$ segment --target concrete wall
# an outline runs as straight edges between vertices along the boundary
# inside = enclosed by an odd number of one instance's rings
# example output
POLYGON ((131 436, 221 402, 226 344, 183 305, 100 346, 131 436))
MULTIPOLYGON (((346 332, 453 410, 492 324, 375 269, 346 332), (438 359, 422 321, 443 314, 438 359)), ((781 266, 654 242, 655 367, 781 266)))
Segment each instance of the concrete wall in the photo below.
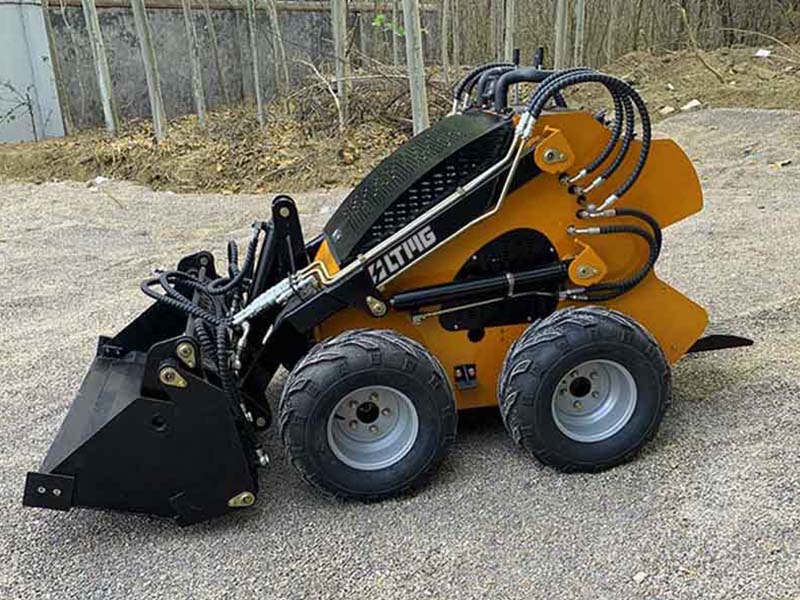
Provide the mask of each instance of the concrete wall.
POLYGON ((58 100, 50 52, 41 5, 35 0, 16 1, 0 0, 0 142, 26 141, 64 135, 63 126, 58 100))
MULTIPOLYGON (((53 1, 50 13, 67 99, 75 125, 79 128, 102 124, 102 115, 92 61, 91 51, 81 7, 66 6, 64 11, 53 1)), ((99 5, 98 12, 108 57, 114 91, 122 117, 148 117, 150 112, 143 67, 131 9, 99 5)), ((148 14, 156 48, 166 109, 169 118, 192 112, 191 73, 183 16, 180 8, 149 8, 148 14)), ((309 74, 309 69, 296 61, 331 62, 333 51, 331 46, 330 15, 328 11, 281 10, 279 16, 287 55, 294 80, 309 74)), ((252 95, 252 73, 245 16, 242 10, 212 9, 211 13, 217 33, 221 59, 233 102, 252 95)), ((224 101, 214 65, 205 13, 197 8, 193 13, 200 43, 204 82, 209 106, 213 108, 222 105, 224 101)), ((274 92, 274 72, 270 39, 270 25, 263 10, 258 10, 257 30, 262 87, 267 99, 274 92)), ((376 33, 371 26, 371 15, 365 14, 365 33, 369 43, 385 43, 384 49, 389 53, 390 34, 376 33)), ((434 29, 436 20, 430 12, 425 17, 428 32, 434 29)), ((436 44, 430 41, 426 44, 429 57, 435 54, 436 44)), ((356 28, 358 21, 356 15, 351 13, 351 26, 356 28)), ((353 36, 356 45, 361 37, 356 31, 353 36)))

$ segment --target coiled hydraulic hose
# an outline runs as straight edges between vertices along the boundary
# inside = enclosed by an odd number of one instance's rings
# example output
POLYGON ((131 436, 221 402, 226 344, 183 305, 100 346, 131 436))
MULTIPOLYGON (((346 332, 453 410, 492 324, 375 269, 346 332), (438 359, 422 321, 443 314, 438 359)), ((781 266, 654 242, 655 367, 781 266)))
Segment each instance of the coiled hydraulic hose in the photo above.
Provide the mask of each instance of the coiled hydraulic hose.
MULTIPOLYGON (((493 109, 498 112, 505 110, 508 106, 508 90, 511 85, 524 82, 537 83, 543 82, 546 78, 555 72, 551 70, 545 70, 535 67, 524 67, 508 71, 500 76, 495 85, 493 109)), ((566 103, 560 94, 556 94, 554 98, 557 106, 566 107, 566 103)))
POLYGON ((490 84, 495 81, 504 74, 512 71, 516 69, 516 66, 497 66, 483 71, 477 80, 476 93, 478 100, 481 101, 486 94, 488 89, 490 89, 490 84))
POLYGON ((203 355, 207 355, 214 364, 217 364, 217 351, 214 343, 204 321, 200 319, 196 319, 194 323, 193 331, 200 344, 203 355))
POLYGON ((241 269, 238 264, 238 246, 232 241, 228 243, 229 277, 216 279, 207 284, 188 273, 177 271, 169 271, 143 281, 140 287, 145 294, 157 301, 184 312, 195 319, 192 329, 201 347, 202 354, 214 362, 222 390, 229 404, 229 409, 239 429, 250 441, 258 458, 262 449, 245 414, 240 392, 232 368, 233 349, 229 334, 231 330, 233 315, 242 299, 247 278, 252 276, 256 250, 262 227, 254 225, 253 231, 241 269), (200 293, 200 302, 193 302, 176 289, 177 282, 200 293), (155 285, 160 285, 165 293, 159 293, 153 289, 155 285), (211 310, 200 305, 204 298, 211 310), (214 336, 208 331, 209 326, 214 326, 214 336), (230 304, 226 305, 224 298, 230 295, 230 304))
POLYGON ((513 63, 505 61, 498 61, 485 64, 471 70, 454 89, 453 98, 455 107, 463 99, 464 95, 469 95, 477 82, 479 76, 486 70, 496 67, 515 67, 513 63))
POLYGON ((652 269, 660 253, 660 248, 653 236, 642 228, 628 225, 608 225, 599 227, 596 234, 600 235, 617 234, 631 234, 639 236, 647 242, 649 250, 647 259, 643 266, 633 275, 625 279, 588 286, 580 295, 575 295, 576 299, 596 302, 609 300, 617 297, 625 293, 640 283, 652 269))
POLYGON ((637 209, 627 208, 618 208, 613 210, 616 216, 629 216, 646 222, 652 230, 655 243, 659 252, 661 249, 663 239, 660 225, 654 217, 643 211, 637 209))
POLYGON ((591 82, 600 83, 610 91, 614 90, 621 95, 629 97, 639 114, 642 127, 642 145, 636 165, 629 176, 596 210, 603 210, 608 207, 629 190, 638 178, 645 165, 649 150, 652 136, 650 119, 645 104, 639 95, 630 85, 614 77, 594 71, 581 70, 555 77, 549 82, 543 82, 536 91, 528 105, 528 112, 532 120, 538 118, 546 102, 555 92, 560 91, 569 86, 591 82))
MULTIPOLYGON (((615 87, 606 86, 614 102, 615 122, 611 137, 602 152, 597 156, 577 175, 569 180, 570 184, 578 181, 595 170, 606 160, 618 143, 622 130, 622 122, 625 115, 624 95, 619 93, 615 87)), ((596 73, 595 70, 585 67, 577 67, 559 71, 551 71, 547 76, 543 78, 539 86, 534 93, 529 103, 529 108, 537 98, 542 98, 542 109, 550 97, 554 98, 557 104, 566 105, 559 91, 559 82, 568 81, 570 77, 578 73, 596 73)), ((627 150, 627 144, 621 153, 617 166, 627 150)), ((632 119, 629 127, 631 138, 633 133, 633 124, 632 119)), ((541 110, 533 117, 538 118, 541 110)), ((607 171, 612 173, 614 168, 607 171)))
MULTIPOLYGON (((608 153, 603 152, 599 157, 603 160, 595 160, 577 175, 585 174, 583 176, 590 174, 611 154, 619 139, 619 133, 624 118, 625 127, 620 148, 614 159, 589 186, 584 189, 582 193, 587 193, 605 181, 619 168, 627 154, 635 134, 635 114, 633 104, 628 96, 621 97, 622 111, 617 114, 615 128, 617 134, 616 139, 612 138, 607 147, 608 153)), ((615 94, 615 98, 619 98, 619 94, 615 94)))

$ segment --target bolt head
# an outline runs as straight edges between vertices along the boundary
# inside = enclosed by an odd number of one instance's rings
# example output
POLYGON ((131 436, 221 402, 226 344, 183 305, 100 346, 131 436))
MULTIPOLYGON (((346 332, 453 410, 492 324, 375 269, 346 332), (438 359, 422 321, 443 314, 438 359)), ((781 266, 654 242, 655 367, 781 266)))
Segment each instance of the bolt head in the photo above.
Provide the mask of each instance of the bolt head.
POLYGON ((582 408, 582 404, 581 401, 577 400, 576 399, 573 403, 573 407, 576 409, 580 409, 582 408))
POLYGON ((54 488, 52 492, 54 496, 59 497, 61 494, 62 493, 60 489, 58 488, 54 488))
POLYGON ((165 381, 169 382, 174 381, 175 377, 175 375, 173 371, 165 371, 162 376, 165 381))
POLYGON ((379 398, 379 396, 377 392, 370 393, 369 400, 374 403, 378 402, 379 398))
POLYGON ((593 399, 594 397, 595 399, 600 397, 600 393, 597 391, 593 391, 591 395, 592 395, 593 399))
POLYGON ((597 379, 598 375, 598 373, 594 371, 590 373, 590 378, 593 379, 597 379))
POLYGON ((290 211, 288 207, 284 206, 279 209, 279 212, 280 216, 284 218, 288 218, 290 214, 290 211))
POLYGON ((369 428, 370 433, 375 434, 376 434, 379 432, 379 428, 375 425, 371 425, 369 428))
POLYGON ((574 378, 578 376, 578 372, 577 371, 573 371, 570 373, 570 377, 574 378))
POLYGON ((266 424, 266 419, 263 417, 258 417, 256 420, 256 425, 259 427, 264 427, 266 424))
POLYGON ((351 430, 355 430, 358 429, 358 421, 356 420, 351 420, 349 423, 349 427, 351 430))
POLYGON ((46 488, 43 486, 39 486, 37 489, 37 493, 42 494, 46 493, 46 488))
POLYGON ((387 416, 391 415, 392 410, 388 407, 386 407, 381 410, 383 416, 387 416))
POLYGON ((355 400, 350 400, 348 404, 351 409, 354 409, 358 407, 359 403, 355 400))

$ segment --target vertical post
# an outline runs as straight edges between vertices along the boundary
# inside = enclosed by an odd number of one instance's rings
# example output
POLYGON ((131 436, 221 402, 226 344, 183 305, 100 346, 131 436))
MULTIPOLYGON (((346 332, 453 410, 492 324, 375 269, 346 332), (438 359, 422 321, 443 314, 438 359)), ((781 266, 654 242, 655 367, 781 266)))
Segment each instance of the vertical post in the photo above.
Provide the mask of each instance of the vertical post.
POLYGON ((573 66, 582 66, 585 61, 585 29, 586 7, 586 0, 575 0, 575 4, 574 8, 575 14, 575 32, 574 43, 573 66))
POLYGON ((280 96, 288 90, 290 81, 288 66, 277 7, 275 0, 266 0, 271 24, 271 34, 276 85, 278 92, 280 96))
POLYGON ((331 0, 332 22, 332 30, 334 45, 335 75, 337 86, 337 92, 343 117, 346 123, 348 116, 348 100, 349 92, 350 65, 346 41, 347 15, 347 7, 346 0, 331 0))
POLYGON ((152 36, 145 9, 144 0, 131 0, 136 28, 144 66, 155 136, 157 141, 161 141, 167 136, 167 122, 161 90, 156 56, 152 40, 152 36))
POLYGON ((615 39, 617 28, 617 23, 619 16, 619 4, 617 0, 609 0, 608 3, 610 13, 604 47, 604 51, 606 63, 610 63, 615 57, 616 40, 615 39))
POLYGON ((257 47, 255 14, 255 0, 245 0, 247 13, 246 15, 250 46, 253 77, 253 85, 256 99, 258 120, 261 127, 265 126, 265 118, 261 87, 260 82, 259 65, 257 47))
POLYGON ((252 73, 248 74, 246 68, 249 61, 247 57, 247 51, 249 47, 249 38, 247 32, 246 3, 243 3, 238 0, 229 0, 233 9, 235 20, 236 35, 232 37, 238 53, 238 62, 241 74, 239 93, 239 99, 244 100, 248 97, 249 83, 249 78, 252 73), (244 8, 245 25, 242 27, 242 8, 244 8))
POLYGON ((181 0, 186 33, 189 50, 191 70, 192 93, 198 120, 198 125, 203 129, 207 126, 206 104, 202 78, 202 74, 200 62, 198 42, 192 13, 191 0, 181 0))
POLYGON ((456 77, 458 80, 460 73, 459 75, 461 56, 461 45, 460 32, 461 26, 459 4, 459 0, 452 0, 453 4, 452 11, 452 24, 451 28, 452 34, 452 58, 453 66, 456 72, 456 77))
POLYGON ((363 67, 366 66, 368 55, 369 57, 366 24, 366 16, 365 11, 361 10, 357 14, 359 38, 359 54, 360 54, 358 63, 363 67))
POLYGON ((406 55, 410 89, 412 110, 413 128, 414 136, 429 127, 429 118, 423 56, 421 23, 419 7, 419 0, 403 0, 404 25, 405 29, 406 55))
POLYGON ((639 45, 641 22, 644 0, 637 0, 637 3, 633 30, 634 32, 633 47, 633 51, 639 50, 639 45))
POLYGON ((442 0, 440 26, 441 58, 441 64, 445 87, 449 89, 450 85, 449 45, 450 15, 450 0, 442 0))
POLYGON ((261 97, 261 77, 258 72, 258 44, 256 38, 256 5, 255 0, 245 0, 247 9, 247 32, 250 39, 250 59, 253 65, 253 89, 256 95, 256 111, 258 115, 258 124, 262 127, 267 124, 264 115, 264 103, 261 97))
MULTIPOLYGON (((231 99, 230 92, 228 88, 224 70, 223 71, 219 51, 218 38, 209 3, 209 0, 203 0, 203 8, 211 44, 212 51, 212 55, 218 80, 219 86, 221 90, 226 104, 231 104, 231 99)), ((238 31, 238 10, 237 12, 237 33, 238 31)))
POLYGON ((106 128, 110 134, 115 135, 119 128, 119 117, 114 99, 110 73, 105 49, 94 0, 81 0, 92 52, 106 128))
POLYGON ((504 60, 511 62, 513 59, 513 54, 515 46, 516 14, 516 0, 505 0, 505 16, 504 39, 504 60))
POLYGON ((567 37, 568 33, 567 6, 568 0, 557 0, 556 8, 554 54, 555 69, 564 69, 567 65, 568 61, 567 54, 567 37))
POLYGON ((396 68, 400 63, 400 50, 398 40, 399 35, 398 28, 399 28, 398 21, 400 11, 399 10, 399 0, 392 0, 392 54, 393 64, 396 68))
POLYGON ((65 135, 71 135, 75 129, 70 106, 68 101, 59 57, 57 52, 53 30, 50 15, 48 0, 43 0, 42 7, 46 33, 56 87, 56 92, 62 118, 62 122, 65 135))
POLYGON ((504 19, 505 14, 504 0, 491 0, 491 35, 490 39, 492 56, 493 60, 498 60, 502 57, 503 49, 504 19))

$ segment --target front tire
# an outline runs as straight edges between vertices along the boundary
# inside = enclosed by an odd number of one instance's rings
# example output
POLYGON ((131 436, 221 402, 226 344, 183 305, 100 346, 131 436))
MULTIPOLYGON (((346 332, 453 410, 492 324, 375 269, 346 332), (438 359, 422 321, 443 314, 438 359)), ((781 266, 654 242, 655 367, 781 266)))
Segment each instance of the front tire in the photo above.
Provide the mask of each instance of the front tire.
POLYGON ((457 419, 454 395, 441 364, 420 344, 395 332, 387 330, 357 330, 343 333, 314 347, 292 371, 284 388, 280 405, 280 425, 281 435, 291 461, 305 480, 320 491, 333 496, 370 501, 397 496, 421 485, 446 454, 455 437, 457 419))
POLYGON ((529 327, 508 351, 498 386, 499 405, 505 426, 512 438, 542 462, 559 470, 592 472, 607 469, 631 460, 645 443, 655 436, 671 396, 671 382, 669 366, 658 344, 643 327, 624 314, 597 306, 563 309, 529 327))

